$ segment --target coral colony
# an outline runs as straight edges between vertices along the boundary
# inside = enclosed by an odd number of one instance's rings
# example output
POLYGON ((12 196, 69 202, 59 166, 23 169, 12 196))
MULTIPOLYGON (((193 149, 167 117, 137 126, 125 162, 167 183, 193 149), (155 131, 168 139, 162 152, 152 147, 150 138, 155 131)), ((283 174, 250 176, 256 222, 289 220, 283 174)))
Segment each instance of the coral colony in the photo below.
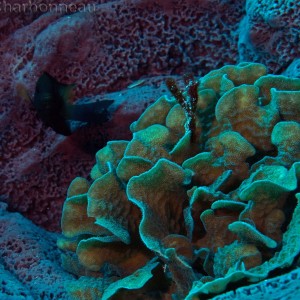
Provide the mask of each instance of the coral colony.
POLYGON ((99 0, 59 1, 8 0, 0 2, 0 136, 0 300, 207 300, 300 299, 300 46, 299 42, 300 2, 291 0, 99 0))
POLYGON ((268 75, 264 65, 255 63, 241 63, 237 66, 229 65, 210 72, 198 80, 185 78, 186 92, 180 91, 174 80, 168 79, 167 85, 175 97, 162 96, 141 115, 130 127, 134 137, 130 140, 111 141, 96 153, 96 163, 90 174, 92 182, 80 177, 75 178, 69 187, 62 215, 62 229, 65 239, 59 239, 58 245, 63 251, 63 265, 69 272, 77 275, 81 279, 67 283, 67 290, 74 299, 110 299, 113 295, 118 298, 149 299, 162 298, 165 294, 176 299, 202 299, 203 295, 222 293, 231 283, 240 282, 249 283, 263 280, 272 272, 281 272, 292 265, 300 250, 300 194, 296 191, 300 172, 300 129, 299 118, 300 80, 281 76, 268 75))

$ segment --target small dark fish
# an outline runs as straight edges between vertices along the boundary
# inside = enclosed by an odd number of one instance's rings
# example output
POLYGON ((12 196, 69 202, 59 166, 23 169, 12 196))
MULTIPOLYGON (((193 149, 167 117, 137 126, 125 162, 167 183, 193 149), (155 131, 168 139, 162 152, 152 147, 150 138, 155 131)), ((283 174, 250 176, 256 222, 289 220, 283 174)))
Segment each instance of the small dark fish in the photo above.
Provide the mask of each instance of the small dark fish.
POLYGON ((54 78, 45 72, 38 80, 36 86, 33 103, 39 117, 44 123, 58 133, 66 136, 72 133, 68 120, 72 120, 91 123, 101 123, 107 120, 108 114, 107 108, 115 101, 113 100, 104 100, 86 104, 70 104, 69 100, 72 96, 75 85, 68 85, 60 83, 54 78))

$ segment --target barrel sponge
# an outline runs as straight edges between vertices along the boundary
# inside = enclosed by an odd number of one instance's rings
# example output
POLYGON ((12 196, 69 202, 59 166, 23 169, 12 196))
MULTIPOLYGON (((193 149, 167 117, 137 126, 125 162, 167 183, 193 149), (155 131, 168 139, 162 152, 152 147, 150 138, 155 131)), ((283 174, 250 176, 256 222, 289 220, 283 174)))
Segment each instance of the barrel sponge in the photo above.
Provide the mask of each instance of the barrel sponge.
POLYGON ((64 207, 62 219, 62 227, 65 238, 58 243, 64 254, 64 260, 70 256, 77 267, 71 270, 80 277, 85 273, 94 277, 71 282, 68 289, 73 299, 89 299, 93 297, 119 297, 123 294, 132 297, 142 296, 150 299, 153 291, 168 298, 187 299, 198 299, 204 294, 217 294, 224 291, 237 281, 241 284, 260 281, 268 277, 270 272, 292 266, 300 251, 299 236, 300 211, 298 203, 300 170, 298 157, 300 140, 298 116, 296 109, 298 80, 268 75, 262 64, 242 63, 237 66, 229 65, 190 82, 188 76, 184 76, 185 91, 181 93, 179 88, 171 97, 163 96, 145 110, 139 119, 131 125, 132 139, 128 141, 112 141, 96 153, 96 163, 91 172, 91 182, 83 178, 76 178, 70 185, 64 207), (190 111, 189 83, 198 88, 192 98, 198 101, 190 111), (195 121, 193 126, 186 126, 190 117, 195 121), (131 291, 126 290, 126 285, 134 287, 131 291), (134 278, 142 280, 138 285, 134 278), (79 282, 86 282, 84 287, 79 282))

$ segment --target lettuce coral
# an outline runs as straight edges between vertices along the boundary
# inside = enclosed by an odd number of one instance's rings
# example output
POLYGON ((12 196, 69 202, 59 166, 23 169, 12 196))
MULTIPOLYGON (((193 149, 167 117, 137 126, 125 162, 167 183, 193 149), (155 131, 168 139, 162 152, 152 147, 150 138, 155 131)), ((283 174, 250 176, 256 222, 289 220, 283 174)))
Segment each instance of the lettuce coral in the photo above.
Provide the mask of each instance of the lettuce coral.
POLYGON ((231 282, 257 282, 268 277, 271 271, 283 272, 284 268, 292 266, 300 250, 300 198, 298 181, 300 176, 299 151, 300 140, 298 116, 294 109, 300 100, 296 93, 300 90, 300 80, 268 75, 263 65, 254 63, 242 63, 236 66, 227 66, 213 71, 193 82, 198 92, 196 107, 187 114, 177 100, 188 101, 188 93, 178 91, 174 98, 161 97, 143 113, 139 119, 131 125, 132 141, 111 141, 96 154, 96 163, 91 172, 92 183, 83 178, 75 178, 69 188, 62 215, 62 228, 65 238, 59 240, 58 246, 64 251, 63 264, 66 269, 80 277, 79 281, 68 282, 67 288, 73 299, 122 299, 128 297, 132 299, 159 299, 173 295, 174 299, 201 299, 203 294, 218 294, 225 291, 231 282), (193 117, 195 126, 187 126, 193 117))

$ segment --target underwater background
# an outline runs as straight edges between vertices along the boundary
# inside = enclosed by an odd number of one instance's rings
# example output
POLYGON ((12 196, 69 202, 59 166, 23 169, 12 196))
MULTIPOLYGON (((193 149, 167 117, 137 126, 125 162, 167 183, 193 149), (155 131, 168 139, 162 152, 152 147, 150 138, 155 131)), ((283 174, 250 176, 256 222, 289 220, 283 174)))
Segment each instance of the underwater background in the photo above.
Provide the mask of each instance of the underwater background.
POLYGON ((300 2, 290 0, 136 0, 94 1, 0 0, 0 181, 0 299, 226 299, 298 299, 300 295, 299 255, 300 251, 300 193, 300 2))

